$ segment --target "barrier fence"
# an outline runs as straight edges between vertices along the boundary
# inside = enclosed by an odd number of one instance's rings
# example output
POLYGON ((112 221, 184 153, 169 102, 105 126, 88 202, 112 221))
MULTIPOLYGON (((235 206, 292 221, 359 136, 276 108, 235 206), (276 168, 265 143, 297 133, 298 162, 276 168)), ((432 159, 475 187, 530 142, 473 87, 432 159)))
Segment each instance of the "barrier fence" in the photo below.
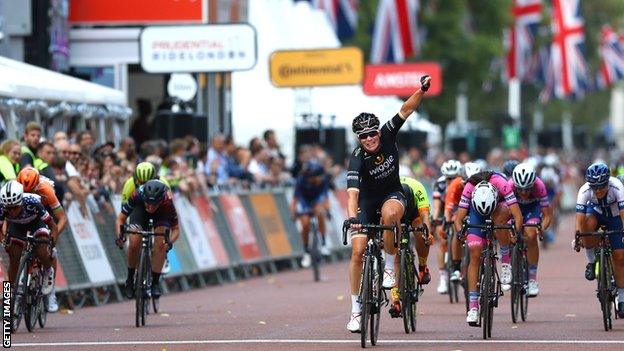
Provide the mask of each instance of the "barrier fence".
MULTIPOLYGON (((290 217, 289 205, 292 198, 292 188, 260 192, 248 192, 212 194, 208 197, 196 196, 189 198, 180 195, 175 197, 174 202, 179 218, 180 236, 167 256, 170 269, 162 281, 163 290, 185 290, 193 286, 205 286, 209 281, 218 283, 276 271, 281 268, 299 268, 298 260, 303 254, 302 241, 297 227, 290 217)), ((58 266, 56 280, 56 291, 68 299, 70 306, 81 306, 88 296, 96 305, 108 301, 113 293, 117 300, 123 299, 118 285, 125 283, 127 274, 126 253, 115 245, 115 218, 121 207, 121 199, 117 196, 111 200, 115 213, 101 212, 102 220, 96 220, 89 211, 85 217, 74 202, 66 208, 69 225, 61 235, 57 248, 58 266)), ((347 249, 341 244, 340 231, 346 206, 346 190, 338 190, 330 194, 330 210, 331 218, 327 227, 328 246, 336 257, 344 256, 347 249)), ((7 279, 8 257, 3 249, 0 255, 0 277, 7 279)))

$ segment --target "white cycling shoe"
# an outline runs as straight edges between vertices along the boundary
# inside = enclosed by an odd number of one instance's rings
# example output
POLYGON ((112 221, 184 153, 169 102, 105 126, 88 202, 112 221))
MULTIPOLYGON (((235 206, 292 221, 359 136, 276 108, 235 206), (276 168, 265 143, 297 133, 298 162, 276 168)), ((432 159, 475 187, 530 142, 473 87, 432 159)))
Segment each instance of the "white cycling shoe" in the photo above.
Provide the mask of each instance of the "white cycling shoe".
POLYGON ((320 246, 320 251, 321 255, 326 256, 330 256, 331 254, 331 253, 327 245, 328 244, 324 244, 320 246))
POLYGON ((311 255, 308 253, 304 253, 302 258, 301 261, 301 266, 304 268, 309 268, 311 265, 311 255))
POLYGON ((467 312, 466 322, 470 324, 476 324, 478 321, 479 317, 479 313, 477 308, 472 308, 467 312))
POLYGON ((501 266, 501 271, 500 278, 501 286, 504 291, 506 291, 510 290, 512 277, 511 265, 503 263, 501 266))
POLYGON ((528 285, 528 297, 536 297, 539 293, 539 285, 537 281, 533 279, 530 279, 528 285))
POLYGON ((384 272, 384 277, 383 282, 382 284, 384 288, 389 289, 393 288, 396 284, 396 281, 394 271, 392 270, 385 269, 384 272))
POLYGON ((360 332, 361 318, 361 313, 352 313, 350 319, 350 320, 347 324, 347 330, 348 330, 353 333, 357 333, 360 332))
POLYGON ((41 288, 41 291, 43 295, 47 295, 53 290, 54 286, 54 267, 50 267, 45 273, 45 275, 43 279, 43 284, 41 288))
POLYGON ((458 270, 454 270, 456 271, 453 271, 450 277, 450 280, 453 281, 460 281, 461 279, 461 272, 458 270))
POLYGON ((47 300, 47 312, 52 313, 58 312, 59 308, 57 298, 55 293, 55 289, 53 288, 51 292, 46 296, 47 300))
POLYGON ((440 278, 439 284, 437 288, 437 292, 440 294, 445 294, 448 292, 448 288, 447 284, 446 277, 442 276, 440 278))

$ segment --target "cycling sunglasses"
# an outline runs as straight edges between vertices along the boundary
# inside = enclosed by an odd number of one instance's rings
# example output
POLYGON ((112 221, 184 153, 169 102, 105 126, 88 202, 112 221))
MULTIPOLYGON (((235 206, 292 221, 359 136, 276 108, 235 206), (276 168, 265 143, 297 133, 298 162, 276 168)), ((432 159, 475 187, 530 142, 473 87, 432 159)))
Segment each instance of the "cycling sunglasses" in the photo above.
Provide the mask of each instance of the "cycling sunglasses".
POLYGON ((358 135, 358 139, 363 140, 367 139, 369 137, 374 138, 372 137, 376 137, 379 133, 379 131, 375 130, 376 131, 372 131, 364 133, 358 135))

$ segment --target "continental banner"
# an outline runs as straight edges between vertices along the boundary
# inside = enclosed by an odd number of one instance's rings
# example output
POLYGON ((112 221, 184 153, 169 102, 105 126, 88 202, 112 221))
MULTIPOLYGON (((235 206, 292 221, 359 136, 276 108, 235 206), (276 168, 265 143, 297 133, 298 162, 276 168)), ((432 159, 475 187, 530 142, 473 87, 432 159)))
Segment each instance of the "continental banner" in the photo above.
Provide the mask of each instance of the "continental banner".
POLYGON ((218 228, 215 222, 211 200, 200 196, 196 196, 191 200, 196 209, 203 225, 203 231, 212 249, 213 254, 216 260, 218 265, 223 267, 229 265, 229 259, 219 234, 218 228))
POLYGON ((228 226, 238 247, 242 258, 248 260, 258 259, 262 257, 260 248, 257 241, 254 233, 253 226, 238 196, 233 194, 229 194, 225 195, 220 195, 219 199, 222 205, 228 226))
POLYGON ((205 235, 203 235, 204 229, 199 215, 197 211, 188 200, 187 198, 183 196, 175 197, 174 204, 178 213, 179 220, 188 241, 194 258, 198 268, 205 269, 215 267, 217 263, 212 251, 209 243, 205 235))
POLYGON ((286 235, 286 231, 283 224, 275 201, 271 193, 258 193, 249 195, 249 199, 264 235, 266 245, 270 255, 274 257, 288 255, 292 253, 292 248, 286 235))
POLYGON ((103 283, 114 282, 115 278, 110 264, 104 250, 103 245, 97 233, 97 229, 93 221, 91 212, 87 209, 89 218, 84 218, 80 212, 76 202, 72 202, 67 210, 68 221, 71 228, 71 233, 76 243, 80 257, 85 268, 90 282, 95 283, 103 283))

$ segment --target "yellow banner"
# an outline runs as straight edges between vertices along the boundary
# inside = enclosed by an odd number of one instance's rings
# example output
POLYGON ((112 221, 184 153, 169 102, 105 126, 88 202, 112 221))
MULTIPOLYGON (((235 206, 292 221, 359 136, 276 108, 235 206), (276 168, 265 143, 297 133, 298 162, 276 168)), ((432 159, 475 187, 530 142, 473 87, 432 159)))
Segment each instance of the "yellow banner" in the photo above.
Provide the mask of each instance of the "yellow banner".
POLYGON ((258 219, 264 235, 266 245, 271 256, 279 256, 291 254, 292 250, 290 243, 286 235, 286 230, 281 220, 281 217, 274 198, 271 193, 258 193, 249 195, 253 209, 258 219))
POLYGON ((355 47, 345 47, 347 48, 316 50, 286 51, 275 51, 270 58, 270 74, 272 83, 278 87, 295 87, 360 84, 363 79, 364 68, 362 51, 355 47))

